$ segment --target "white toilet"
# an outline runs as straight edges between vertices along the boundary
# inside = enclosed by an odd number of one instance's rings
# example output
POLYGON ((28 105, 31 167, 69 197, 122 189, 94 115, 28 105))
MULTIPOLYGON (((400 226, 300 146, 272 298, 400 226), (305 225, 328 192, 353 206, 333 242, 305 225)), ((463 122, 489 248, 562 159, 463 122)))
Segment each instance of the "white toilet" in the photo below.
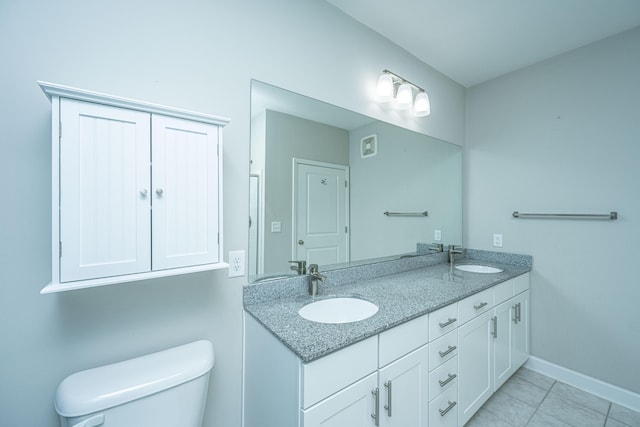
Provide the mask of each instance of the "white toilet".
POLYGON ((75 373, 64 379, 58 387, 55 398, 55 407, 61 419, 61 427, 138 427, 143 426, 166 427, 200 427, 203 419, 210 371, 214 364, 214 350, 210 341, 202 340, 188 344, 121 362, 75 373))

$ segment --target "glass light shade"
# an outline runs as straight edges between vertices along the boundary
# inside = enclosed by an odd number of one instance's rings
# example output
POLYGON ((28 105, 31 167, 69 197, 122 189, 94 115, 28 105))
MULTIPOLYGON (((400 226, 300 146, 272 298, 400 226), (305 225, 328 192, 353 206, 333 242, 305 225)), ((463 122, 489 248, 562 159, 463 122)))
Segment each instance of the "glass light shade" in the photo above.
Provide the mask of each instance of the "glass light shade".
POLYGON ((378 97, 381 102, 390 102, 393 98, 393 92, 394 90, 392 76, 386 73, 382 73, 379 77, 377 85, 377 93, 378 97))
POLYGON ((420 91, 416 96, 414 104, 414 115, 417 117, 424 117, 430 115, 430 101, 428 96, 426 92, 420 91))
POLYGON ((411 86, 406 83, 402 83, 398 89, 396 99, 398 108, 403 110, 411 108, 413 103, 413 96, 411 86))

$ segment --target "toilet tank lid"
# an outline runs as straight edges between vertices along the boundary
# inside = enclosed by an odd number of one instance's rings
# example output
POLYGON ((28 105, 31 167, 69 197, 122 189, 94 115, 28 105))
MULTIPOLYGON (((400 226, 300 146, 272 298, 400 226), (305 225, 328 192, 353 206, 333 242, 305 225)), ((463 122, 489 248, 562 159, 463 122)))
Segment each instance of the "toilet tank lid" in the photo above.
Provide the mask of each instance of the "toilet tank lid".
POLYGON ((211 342, 204 340, 195 342, 128 360, 83 371, 70 375, 61 382, 56 392, 55 405, 58 414, 65 417, 80 416, 103 410, 153 394, 184 383, 208 373, 214 365, 214 351, 211 342))

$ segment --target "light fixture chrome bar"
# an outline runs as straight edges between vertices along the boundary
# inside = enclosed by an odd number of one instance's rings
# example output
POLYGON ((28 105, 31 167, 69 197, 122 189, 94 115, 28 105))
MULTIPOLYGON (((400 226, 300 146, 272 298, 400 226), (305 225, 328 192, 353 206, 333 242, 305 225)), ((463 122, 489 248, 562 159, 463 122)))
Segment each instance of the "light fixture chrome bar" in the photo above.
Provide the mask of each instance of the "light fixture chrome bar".
POLYGON ((400 76, 392 72, 387 69, 383 69, 383 73, 389 74, 393 78, 400 81, 402 83, 407 83, 420 92, 426 92, 423 88, 400 76))
POLYGON ((428 211, 420 212, 391 212, 388 211, 384 212, 384 215, 389 216, 428 216, 428 211))
POLYGON ((515 218, 533 218, 556 219, 599 219, 618 220, 618 213, 614 211, 607 214, 557 214, 535 213, 521 213, 516 211, 511 215, 515 218))

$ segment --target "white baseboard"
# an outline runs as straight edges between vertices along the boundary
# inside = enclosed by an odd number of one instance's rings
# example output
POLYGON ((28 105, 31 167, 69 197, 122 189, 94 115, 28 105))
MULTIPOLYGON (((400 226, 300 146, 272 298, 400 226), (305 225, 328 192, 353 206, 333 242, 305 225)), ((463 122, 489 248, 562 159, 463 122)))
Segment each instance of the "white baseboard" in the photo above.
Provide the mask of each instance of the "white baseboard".
POLYGON ((531 356, 524 366, 529 369, 593 394, 597 396, 640 413, 640 394, 635 393, 619 387, 571 370, 536 357, 531 356))

